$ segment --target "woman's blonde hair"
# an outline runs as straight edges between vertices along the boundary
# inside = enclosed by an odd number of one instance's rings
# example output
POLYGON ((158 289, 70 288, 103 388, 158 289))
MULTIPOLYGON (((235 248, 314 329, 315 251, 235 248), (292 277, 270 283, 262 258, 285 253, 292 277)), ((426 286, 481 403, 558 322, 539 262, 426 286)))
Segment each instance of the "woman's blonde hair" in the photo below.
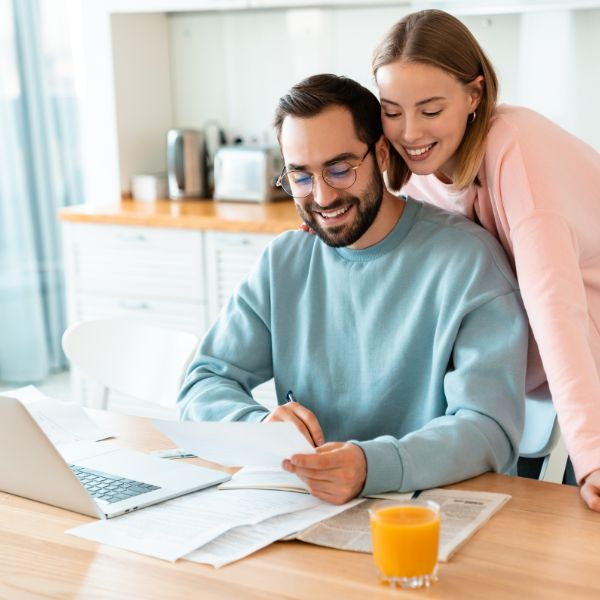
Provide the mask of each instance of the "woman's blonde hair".
MULTIPOLYGON (((485 151, 486 139, 497 100, 498 82, 493 67, 474 36, 460 20, 441 10, 422 10, 408 15, 393 26, 373 52, 372 73, 375 78, 379 68, 399 60, 420 63, 439 67, 465 85, 472 83, 479 75, 484 77, 483 93, 474 118, 469 120, 465 134, 456 154, 457 167, 453 177, 453 184, 460 191, 474 182, 478 183, 477 176, 485 151)), ((403 159, 394 148, 390 147, 390 160, 387 176, 390 187, 398 191, 410 179, 411 172, 403 159)))

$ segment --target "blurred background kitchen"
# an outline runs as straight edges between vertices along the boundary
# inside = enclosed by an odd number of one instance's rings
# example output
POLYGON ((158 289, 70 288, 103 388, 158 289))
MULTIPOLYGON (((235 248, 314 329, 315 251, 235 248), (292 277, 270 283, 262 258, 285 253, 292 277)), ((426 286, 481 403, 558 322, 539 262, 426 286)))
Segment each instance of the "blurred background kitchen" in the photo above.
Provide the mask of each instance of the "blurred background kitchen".
MULTIPOLYGON (((136 183, 146 200, 170 195, 166 186, 168 130, 193 130, 199 136, 206 186, 197 196, 208 197, 212 187, 211 166, 223 143, 265 148, 276 145, 271 124, 275 101, 294 83, 315 71, 349 75, 375 91, 370 74, 371 51, 387 29, 405 14, 423 8, 438 7, 458 15, 480 41, 498 70, 501 102, 524 105, 541 112, 600 150, 600 67, 600 0, 452 0, 435 2, 391 0, 0 0, 0 390, 33 382, 54 397, 85 399, 81 386, 72 389, 59 339, 68 323, 81 318, 135 312, 135 306, 156 322, 202 334, 227 296, 277 229, 262 221, 276 218, 285 229, 292 213, 254 213, 255 227, 248 226, 247 203, 229 202, 215 218, 234 219, 213 227, 181 221, 188 212, 177 199, 168 211, 176 221, 153 221, 148 207, 144 224, 122 214, 136 183), (168 280, 186 252, 194 255, 187 270, 181 266, 177 280, 168 280), (144 250, 126 245, 141 236, 150 244, 144 250), (115 216, 103 222, 102 213, 115 216)), ((269 200, 262 191, 251 202, 269 200)))

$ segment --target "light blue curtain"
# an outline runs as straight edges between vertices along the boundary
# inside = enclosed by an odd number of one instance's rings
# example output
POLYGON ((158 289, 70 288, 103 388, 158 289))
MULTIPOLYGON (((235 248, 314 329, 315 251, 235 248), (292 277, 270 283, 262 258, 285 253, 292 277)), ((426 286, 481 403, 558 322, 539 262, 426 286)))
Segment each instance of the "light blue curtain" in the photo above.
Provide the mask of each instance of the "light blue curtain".
MULTIPOLYGON (((50 373, 67 367, 61 350, 60 339, 66 323, 61 240, 57 212, 62 207, 82 200, 77 129, 77 102, 65 52, 52 52, 52 37, 44 28, 48 21, 43 18, 45 0, 0 0, 0 381, 17 384, 40 381, 50 373)), ((66 3, 52 1, 54 11, 65 9, 66 3)))

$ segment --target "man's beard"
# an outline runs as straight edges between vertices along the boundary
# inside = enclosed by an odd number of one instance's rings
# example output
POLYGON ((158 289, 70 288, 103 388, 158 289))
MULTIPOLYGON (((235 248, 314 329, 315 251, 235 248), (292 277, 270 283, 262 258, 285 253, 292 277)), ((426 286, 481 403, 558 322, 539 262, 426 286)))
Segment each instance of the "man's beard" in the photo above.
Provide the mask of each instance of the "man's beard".
POLYGON ((362 199, 349 195, 340 196, 331 204, 327 206, 326 211, 334 210, 353 205, 356 209, 356 215, 354 221, 350 224, 343 224, 339 226, 330 228, 323 228, 312 216, 312 211, 317 212, 325 209, 314 203, 306 208, 296 201, 297 209, 301 218, 319 237, 324 243, 332 247, 341 247, 350 246, 358 241, 372 225, 379 211, 383 196, 383 181, 379 171, 373 168, 372 178, 362 199))

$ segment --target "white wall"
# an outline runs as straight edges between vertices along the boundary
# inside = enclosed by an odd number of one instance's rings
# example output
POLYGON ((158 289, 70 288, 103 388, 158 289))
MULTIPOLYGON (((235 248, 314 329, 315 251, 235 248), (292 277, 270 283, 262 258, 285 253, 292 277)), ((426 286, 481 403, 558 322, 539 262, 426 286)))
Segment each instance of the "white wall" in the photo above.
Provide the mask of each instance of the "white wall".
POLYGON ((117 119, 121 190, 130 190, 130 178, 132 174, 153 173, 166 171, 166 131, 172 126, 173 120, 171 85, 169 30, 169 19, 162 12, 149 14, 113 16, 111 20, 116 115, 117 119))
MULTIPOLYGON (((173 72, 174 114, 177 125, 200 125, 209 118, 217 118, 225 124, 229 133, 261 139, 269 135, 273 110, 278 97, 301 78, 311 73, 329 71, 350 76, 372 88, 369 66, 372 49, 389 26, 407 12, 406 8, 375 7, 371 8, 276 10, 171 16, 170 23, 173 72)), ((501 101, 526 105, 550 116, 600 150, 600 115, 596 108, 600 100, 600 9, 588 10, 553 10, 514 14, 461 17, 489 54, 498 71, 501 85, 501 101)))
MULTIPOLYGON (((150 59, 164 69, 160 52, 169 57, 172 118, 170 126, 202 128, 208 120, 215 119, 222 123, 229 137, 242 136, 246 141, 274 142, 271 123, 277 99, 292 85, 307 75, 317 72, 332 72, 353 77, 375 91, 370 74, 370 59, 373 48, 388 28, 411 8, 405 7, 360 7, 181 13, 165 16, 166 28, 138 58, 137 73, 150 68, 150 59)), ((600 71, 597 61, 600 56, 600 8, 580 10, 538 10, 521 14, 461 16, 489 55, 499 72, 501 101, 528 106, 543 113, 600 150, 600 114, 596 108, 600 102, 600 71)), ((139 157, 152 154, 151 147, 160 136, 146 117, 147 126, 154 130, 154 141, 130 120, 121 118, 123 111, 119 108, 119 139, 122 156, 120 161, 122 187, 133 172, 143 171, 144 163, 139 157)), ((120 95, 131 94, 132 82, 118 73, 124 63, 132 64, 132 44, 121 42, 132 28, 132 20, 149 17, 118 15, 113 18, 113 49, 117 78, 117 106, 121 106, 120 95)), ((153 160, 148 159, 146 170, 158 170, 160 159, 155 151, 153 160)))

